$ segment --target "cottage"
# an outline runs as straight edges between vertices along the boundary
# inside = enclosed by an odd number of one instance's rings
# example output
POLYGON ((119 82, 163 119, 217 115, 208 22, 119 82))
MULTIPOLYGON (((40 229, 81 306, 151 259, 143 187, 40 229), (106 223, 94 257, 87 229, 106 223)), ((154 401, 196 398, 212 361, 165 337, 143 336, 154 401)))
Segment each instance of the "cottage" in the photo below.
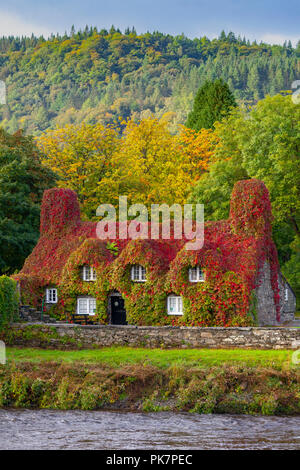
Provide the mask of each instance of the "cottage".
POLYGON ((81 221, 77 195, 69 189, 52 189, 45 192, 42 204, 40 238, 32 253, 27 259, 22 270, 15 276, 20 286, 22 302, 32 306, 46 305, 49 312, 58 318, 69 321, 108 324, 220 326, 277 325, 294 318, 295 297, 291 288, 280 272, 276 248, 271 235, 272 214, 268 191, 263 183, 257 180, 245 180, 237 183, 232 192, 229 220, 206 222, 204 244, 200 250, 185 250, 186 239, 154 240, 98 240, 96 233, 96 222, 81 221))

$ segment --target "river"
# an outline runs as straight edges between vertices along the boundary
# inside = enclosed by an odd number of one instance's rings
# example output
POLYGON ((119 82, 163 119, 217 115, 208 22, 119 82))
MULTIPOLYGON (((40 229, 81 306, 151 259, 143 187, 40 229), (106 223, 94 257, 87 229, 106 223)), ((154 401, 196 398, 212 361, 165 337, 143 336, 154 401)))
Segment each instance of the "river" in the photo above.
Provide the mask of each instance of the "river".
POLYGON ((94 411, 26 410, 2 410, 0 412, 0 449, 124 449, 267 449, 300 449, 300 417, 287 417, 232 415, 202 415, 187 413, 173 413, 169 412, 147 413, 94 411))

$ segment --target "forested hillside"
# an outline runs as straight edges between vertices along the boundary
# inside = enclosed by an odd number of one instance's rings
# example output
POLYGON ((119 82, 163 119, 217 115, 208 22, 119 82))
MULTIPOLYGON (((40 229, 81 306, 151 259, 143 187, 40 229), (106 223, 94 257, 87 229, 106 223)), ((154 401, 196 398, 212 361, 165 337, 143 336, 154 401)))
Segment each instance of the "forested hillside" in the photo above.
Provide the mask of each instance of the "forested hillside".
POLYGON ((300 41, 295 49, 289 42, 283 46, 251 43, 232 34, 221 33, 218 39, 210 40, 204 37, 191 40, 183 35, 174 37, 157 32, 137 35, 134 29, 126 30, 124 34, 112 27, 110 31, 87 28, 83 31, 75 32, 73 28, 69 35, 53 36, 47 41, 43 38, 0 38, 0 79, 6 82, 8 93, 7 105, 0 106, 0 124, 11 133, 22 127, 29 134, 37 134, 48 128, 61 127, 71 123, 78 123, 85 119, 91 123, 109 124, 119 118, 144 118, 154 113, 158 118, 167 113, 174 132, 178 123, 184 123, 191 108, 197 89, 208 79, 223 78, 230 86, 238 102, 252 103, 268 94, 272 95, 282 90, 289 90, 293 81, 300 78, 300 41))

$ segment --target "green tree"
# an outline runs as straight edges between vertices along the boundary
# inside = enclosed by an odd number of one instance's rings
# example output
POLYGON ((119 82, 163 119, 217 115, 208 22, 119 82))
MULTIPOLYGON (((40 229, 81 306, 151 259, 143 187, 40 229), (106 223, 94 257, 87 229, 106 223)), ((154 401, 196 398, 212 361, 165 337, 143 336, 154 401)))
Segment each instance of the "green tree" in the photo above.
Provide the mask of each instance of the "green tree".
POLYGON ((10 274, 21 267, 25 259, 30 253, 36 243, 39 233, 39 225, 40 203, 44 190, 54 185, 55 181, 54 173, 42 166, 39 152, 31 137, 24 137, 21 131, 11 135, 0 129, 0 272, 10 274))
POLYGON ((236 107, 236 103, 234 97, 227 84, 221 79, 212 82, 207 81, 198 91, 195 98, 192 111, 189 113, 186 126, 195 130, 198 131, 202 128, 213 128, 215 122, 220 120, 229 113, 232 107, 236 107))

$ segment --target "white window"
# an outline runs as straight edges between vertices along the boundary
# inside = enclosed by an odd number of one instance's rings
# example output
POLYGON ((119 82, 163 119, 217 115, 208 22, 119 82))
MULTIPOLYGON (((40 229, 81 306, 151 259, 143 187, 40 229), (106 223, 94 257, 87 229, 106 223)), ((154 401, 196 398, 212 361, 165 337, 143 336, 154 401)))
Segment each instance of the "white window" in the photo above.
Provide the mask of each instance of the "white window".
POLYGON ((167 300, 167 309, 168 315, 183 315, 183 307, 182 298, 179 296, 169 296, 167 300))
POLYGON ((285 288, 285 301, 288 301, 288 288, 285 288))
POLYGON ((46 289, 46 303, 57 303, 57 289, 53 288, 50 288, 46 289))
POLYGON ((189 281, 192 282, 204 282, 204 273, 199 265, 195 267, 189 268, 189 281))
POLYGON ((77 314, 80 315, 95 315, 96 311, 96 299, 94 298, 81 298, 77 299, 77 314))
POLYGON ((131 269, 131 279, 132 281, 136 281, 145 282, 146 280, 146 270, 143 266, 139 265, 133 265, 131 269))
POLYGON ((84 266, 83 269, 83 280, 86 281, 95 281, 96 279, 96 273, 95 269, 89 266, 84 266))

